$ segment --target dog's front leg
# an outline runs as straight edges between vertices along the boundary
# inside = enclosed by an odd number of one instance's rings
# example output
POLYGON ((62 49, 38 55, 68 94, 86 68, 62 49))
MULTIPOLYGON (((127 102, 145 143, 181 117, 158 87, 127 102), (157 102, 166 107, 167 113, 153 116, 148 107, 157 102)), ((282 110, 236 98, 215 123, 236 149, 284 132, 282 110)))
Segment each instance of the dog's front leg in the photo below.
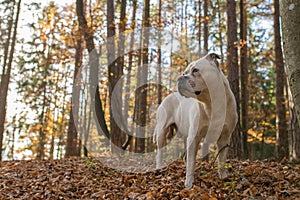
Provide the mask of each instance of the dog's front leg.
POLYGON ((196 157, 198 146, 199 142, 198 144, 196 137, 192 135, 190 135, 187 139, 187 157, 186 174, 185 187, 191 189, 193 185, 194 179, 194 170, 196 157))

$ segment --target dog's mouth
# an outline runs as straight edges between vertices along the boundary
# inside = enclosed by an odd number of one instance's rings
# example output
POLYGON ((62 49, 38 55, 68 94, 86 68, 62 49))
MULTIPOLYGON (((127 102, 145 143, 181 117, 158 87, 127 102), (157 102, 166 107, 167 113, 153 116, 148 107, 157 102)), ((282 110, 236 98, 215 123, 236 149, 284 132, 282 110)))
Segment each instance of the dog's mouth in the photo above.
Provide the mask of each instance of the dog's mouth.
POLYGON ((200 95, 201 93, 201 91, 195 91, 195 93, 194 91, 195 95, 200 95))
POLYGON ((187 78, 186 76, 182 76, 178 78, 178 85, 177 85, 179 93, 183 96, 188 97, 198 98, 197 97, 198 94, 199 96, 201 92, 200 90, 196 90, 194 89, 195 85, 195 83, 187 78))

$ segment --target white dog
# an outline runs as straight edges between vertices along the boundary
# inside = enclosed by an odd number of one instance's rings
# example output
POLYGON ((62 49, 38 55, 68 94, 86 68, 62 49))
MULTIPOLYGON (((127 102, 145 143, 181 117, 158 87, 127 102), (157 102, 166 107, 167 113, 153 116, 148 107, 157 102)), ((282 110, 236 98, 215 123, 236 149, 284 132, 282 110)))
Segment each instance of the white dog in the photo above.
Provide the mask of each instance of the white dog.
MULTIPOLYGON (((227 178, 227 173, 223 166, 226 161, 228 148, 221 149, 230 143, 231 135, 236 125, 237 121, 236 101, 228 82, 224 75, 218 66, 217 58, 221 58, 216 54, 212 53, 198 60, 191 63, 186 69, 183 76, 179 77, 178 82, 178 88, 179 92, 172 93, 165 98, 158 108, 156 116, 157 122, 154 133, 154 139, 157 143, 158 147, 156 161, 156 168, 159 169, 162 167, 162 162, 163 146, 165 145, 166 135, 171 125, 175 124, 177 128, 177 132, 185 138, 187 145, 187 161, 185 187, 191 188, 194 181, 194 168, 198 146, 201 141, 205 144, 217 144, 218 150, 222 149, 218 157, 219 171, 220 178, 227 178)), ((202 156, 208 153, 207 147, 202 150, 202 156)))

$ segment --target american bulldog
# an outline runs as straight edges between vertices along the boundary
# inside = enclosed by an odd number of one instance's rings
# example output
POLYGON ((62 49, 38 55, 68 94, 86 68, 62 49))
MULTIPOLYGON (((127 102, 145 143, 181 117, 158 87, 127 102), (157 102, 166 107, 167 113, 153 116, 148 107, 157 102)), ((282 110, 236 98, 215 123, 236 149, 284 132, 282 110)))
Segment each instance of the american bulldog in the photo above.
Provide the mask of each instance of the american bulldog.
POLYGON ((237 123, 238 118, 235 98, 232 92, 228 81, 220 69, 217 60, 221 57, 213 52, 188 65, 183 75, 178 78, 178 91, 169 95, 165 98, 157 109, 156 118, 157 122, 154 132, 154 140, 157 144, 156 167, 158 169, 162 168, 163 152, 166 139, 170 126, 176 126, 178 135, 179 134, 186 140, 186 174, 185 187, 192 188, 194 180, 194 170, 197 151, 201 141, 204 145, 202 153, 202 157, 208 154, 208 148, 209 144, 217 144, 218 150, 221 150, 218 157, 218 163, 219 167, 218 171, 220 178, 224 179, 228 176, 223 164, 226 162, 228 148, 222 148, 230 144, 231 135, 237 123))

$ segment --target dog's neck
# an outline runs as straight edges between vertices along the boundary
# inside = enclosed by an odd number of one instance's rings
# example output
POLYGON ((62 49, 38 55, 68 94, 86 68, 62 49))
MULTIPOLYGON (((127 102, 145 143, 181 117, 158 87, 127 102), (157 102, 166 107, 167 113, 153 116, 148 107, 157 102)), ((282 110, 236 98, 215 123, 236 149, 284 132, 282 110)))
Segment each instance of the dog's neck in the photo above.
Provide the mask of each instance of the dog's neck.
POLYGON ((208 112, 209 114, 211 111, 211 99, 208 89, 207 89, 203 91, 202 91, 200 95, 197 96, 197 100, 199 101, 199 103, 205 104, 203 105, 207 108, 206 109, 208 112))
POLYGON ((204 90, 203 90, 200 95, 197 96, 197 100, 203 103, 204 104, 210 105, 211 104, 211 100, 210 95, 208 89, 204 90))

